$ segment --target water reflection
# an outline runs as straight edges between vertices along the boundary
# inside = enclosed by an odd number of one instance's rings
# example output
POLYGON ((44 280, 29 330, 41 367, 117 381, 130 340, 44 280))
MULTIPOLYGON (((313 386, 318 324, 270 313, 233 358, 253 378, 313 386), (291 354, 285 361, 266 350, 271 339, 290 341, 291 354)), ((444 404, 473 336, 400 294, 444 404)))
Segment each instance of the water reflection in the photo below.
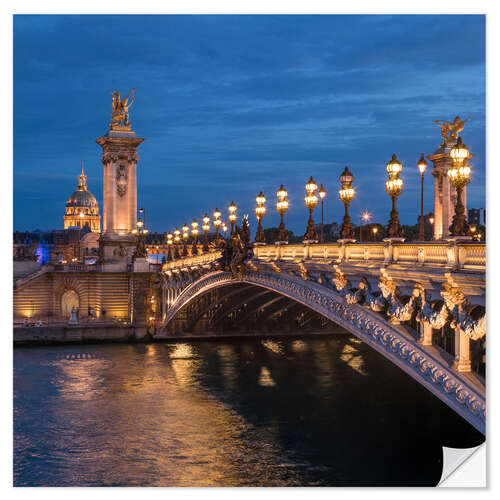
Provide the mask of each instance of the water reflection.
POLYGON ((258 381, 259 385, 263 387, 272 387, 276 386, 276 384, 271 375, 268 368, 262 365, 258 381))
POLYGON ((140 345, 108 345, 14 349, 15 485, 193 485, 204 486, 227 485, 432 485, 440 478, 441 445, 470 447, 483 441, 481 436, 437 399, 369 347, 346 334, 329 338, 274 339, 140 345))

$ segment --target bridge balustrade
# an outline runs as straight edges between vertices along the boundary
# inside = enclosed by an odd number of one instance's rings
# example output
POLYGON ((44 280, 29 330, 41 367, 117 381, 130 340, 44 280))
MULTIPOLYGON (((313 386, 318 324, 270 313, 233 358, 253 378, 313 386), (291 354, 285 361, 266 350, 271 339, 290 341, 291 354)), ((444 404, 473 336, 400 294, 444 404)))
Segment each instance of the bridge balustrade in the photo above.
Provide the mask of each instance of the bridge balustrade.
MULTIPOLYGON (((469 270, 484 271, 486 263, 486 248, 484 243, 440 242, 417 242, 399 243, 382 242, 378 243, 344 243, 270 245, 254 246, 254 259, 269 261, 332 261, 338 263, 345 263, 370 262, 384 264, 418 265, 444 267, 455 270, 469 270)), ((221 257, 221 251, 212 251, 200 255, 181 258, 163 264, 162 270, 167 271, 184 267, 201 266, 209 264, 221 257)))

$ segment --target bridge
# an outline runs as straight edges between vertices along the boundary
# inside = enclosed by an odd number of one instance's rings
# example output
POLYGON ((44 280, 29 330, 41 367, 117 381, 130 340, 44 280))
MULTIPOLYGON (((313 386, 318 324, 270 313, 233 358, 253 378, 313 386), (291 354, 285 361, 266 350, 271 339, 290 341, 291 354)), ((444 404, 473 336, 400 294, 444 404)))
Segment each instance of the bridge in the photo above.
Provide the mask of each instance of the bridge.
POLYGON ((182 337, 212 330, 216 333, 226 326, 235 329, 258 331, 261 325, 277 325, 286 331, 303 328, 307 331, 348 332, 372 347, 429 390, 481 432, 485 434, 485 339, 486 327, 485 304, 485 245, 466 241, 408 242, 385 241, 381 243, 361 243, 343 242, 323 244, 254 245, 252 258, 246 262, 244 272, 231 272, 224 266, 221 251, 215 250, 199 255, 175 259, 164 264, 152 289, 151 301, 158 303, 154 319, 154 338, 159 339, 182 337))

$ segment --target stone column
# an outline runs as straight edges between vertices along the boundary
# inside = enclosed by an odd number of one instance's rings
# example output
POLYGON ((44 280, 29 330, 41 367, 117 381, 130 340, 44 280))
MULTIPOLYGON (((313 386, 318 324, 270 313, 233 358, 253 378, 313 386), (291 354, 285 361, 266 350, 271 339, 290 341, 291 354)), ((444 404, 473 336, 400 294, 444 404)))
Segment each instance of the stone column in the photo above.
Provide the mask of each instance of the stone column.
POLYGON ((443 144, 434 154, 427 157, 433 164, 433 175, 435 179, 434 184, 434 239, 442 239, 449 236, 449 227, 451 224, 453 213, 453 208, 451 202, 451 189, 447 173, 452 164, 451 158, 449 154, 451 146, 443 144))
POLYGON ((434 236, 434 240, 440 240, 442 237, 442 211, 441 198, 442 198, 441 185, 442 179, 439 171, 433 172, 434 180, 434 236))
POLYGON ((428 346, 432 345, 432 327, 426 322, 421 320, 420 325, 420 336, 418 340, 418 343, 423 346, 428 346))
POLYGON ((442 192, 442 237, 445 238, 450 235, 449 227, 452 221, 452 213, 451 206, 452 208, 451 195, 451 188, 447 174, 446 175, 443 171, 442 176, 443 187, 442 192))
POLYGON ((468 336, 458 327, 456 327, 455 332, 455 361, 453 367, 459 372, 471 372, 470 346, 470 340, 468 336))
POLYGON ((103 233, 112 233, 120 235, 128 235, 134 229, 137 215, 137 192, 136 165, 139 158, 137 154, 137 148, 144 140, 136 137, 134 132, 120 132, 111 131, 96 141, 103 149, 102 162, 104 166, 103 185, 103 233))
POLYGON ((107 134, 99 138, 96 142, 101 146, 103 151, 102 160, 104 166, 103 183, 103 233, 100 238, 100 244, 102 251, 100 258, 100 263, 102 271, 125 271, 133 256, 137 243, 137 238, 130 232, 135 228, 137 215, 137 171, 136 167, 138 159, 137 148, 145 139, 137 138, 135 132, 128 130, 109 130, 107 134))

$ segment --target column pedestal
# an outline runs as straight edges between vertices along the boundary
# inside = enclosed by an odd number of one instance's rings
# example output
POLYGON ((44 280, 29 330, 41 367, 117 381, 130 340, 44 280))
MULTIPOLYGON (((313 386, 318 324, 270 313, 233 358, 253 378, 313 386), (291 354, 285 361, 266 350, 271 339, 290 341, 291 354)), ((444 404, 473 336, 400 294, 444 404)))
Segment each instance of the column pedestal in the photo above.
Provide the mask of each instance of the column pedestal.
POLYGON ((418 343, 423 346, 428 346, 432 345, 432 328, 429 324, 424 321, 423 320, 420 324, 420 336, 418 340, 418 343))
POLYGON ((470 340, 468 336, 464 333, 457 327, 455 330, 455 360, 453 368, 459 372, 471 372, 470 347, 470 340))

